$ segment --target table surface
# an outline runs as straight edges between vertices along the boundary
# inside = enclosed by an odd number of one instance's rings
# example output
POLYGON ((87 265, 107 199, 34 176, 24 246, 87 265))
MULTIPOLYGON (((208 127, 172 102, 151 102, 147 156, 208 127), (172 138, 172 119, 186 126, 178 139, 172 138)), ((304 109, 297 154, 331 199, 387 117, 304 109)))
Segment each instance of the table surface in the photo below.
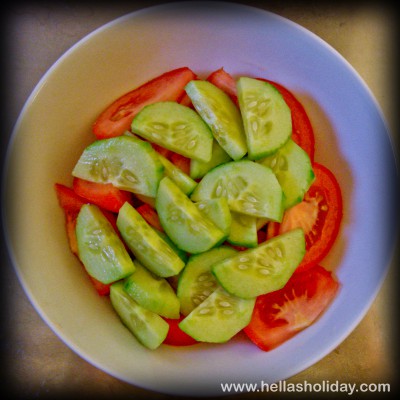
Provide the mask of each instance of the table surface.
MULTIPOLYGON (((152 393, 114 378, 85 361, 66 346, 43 321, 33 308, 19 283, 5 252, 2 258, 4 266, 3 290, 9 312, 5 314, 5 337, 2 342, 3 358, 3 373, 7 374, 5 382, 12 394, 29 397, 42 397, 61 394, 68 395, 115 397, 120 395, 147 396, 157 399, 170 398, 166 395, 152 393)), ((6 46, 7 100, 7 128, 2 137, 4 143, 8 141, 12 128, 25 101, 39 80, 51 65, 68 49, 80 39, 98 27, 122 15, 149 5, 149 2, 117 3, 113 5, 69 5, 65 2, 43 3, 28 2, 10 7, 5 19, 6 46)), ((393 10, 386 6, 372 6, 367 2, 355 2, 345 6, 322 6, 319 2, 301 3, 287 5, 283 2, 267 7, 264 3, 244 2, 248 4, 267 9, 298 23, 321 37, 345 57, 367 83, 382 109, 391 130, 395 133, 394 100, 392 86, 394 60, 394 27, 393 10)), ((394 348, 393 307, 395 271, 393 265, 388 276, 371 307, 361 322, 342 344, 324 358, 311 367, 291 378, 286 382, 320 382, 324 380, 355 383, 391 383, 393 389, 396 376, 396 364, 394 348)), ((398 137, 393 135, 394 144, 398 145, 398 137)), ((233 397, 247 398, 248 394, 233 397)))

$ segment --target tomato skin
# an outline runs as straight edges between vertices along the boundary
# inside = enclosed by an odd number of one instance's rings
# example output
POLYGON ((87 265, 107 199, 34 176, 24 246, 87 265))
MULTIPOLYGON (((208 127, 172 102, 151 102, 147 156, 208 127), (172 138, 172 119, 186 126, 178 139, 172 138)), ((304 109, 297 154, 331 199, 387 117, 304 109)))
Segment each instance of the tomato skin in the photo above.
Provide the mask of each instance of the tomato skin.
POLYGON ((305 270, 321 262, 331 249, 338 235, 343 214, 343 205, 341 191, 340 187, 333 173, 326 167, 318 163, 314 163, 313 168, 316 178, 306 194, 303 201, 285 212, 282 222, 279 227, 279 235, 297 227, 303 228, 306 236, 306 254, 299 266, 297 267, 296 272, 305 270), (306 213, 301 214, 298 210, 302 207, 308 205, 312 209, 318 207, 316 211, 317 217, 315 223, 309 222, 315 218, 306 213), (308 229, 311 224, 312 230, 308 229))
POLYGON ((237 106, 239 105, 237 95, 236 83, 233 77, 222 68, 221 68, 211 73, 206 80, 218 87, 226 93, 237 106))
POLYGON ((188 82, 196 77, 193 71, 186 67, 182 67, 167 72, 149 81, 118 98, 101 113, 93 125, 93 132, 98 139, 110 138, 121 135, 126 131, 130 130, 132 121, 134 117, 144 106, 159 101, 178 101, 185 95, 184 88, 188 82))
POLYGON ((92 203, 97 205, 101 208, 112 212, 117 213, 124 203, 132 201, 132 196, 130 192, 121 190, 108 183, 100 183, 92 182, 79 178, 73 178, 73 189, 76 194, 92 203))
MULTIPOLYGON (((65 227, 69 245, 71 252, 75 255, 86 272, 86 270, 80 260, 76 235, 76 220, 80 210, 83 205, 88 203, 88 201, 76 194, 74 190, 60 183, 56 183, 54 186, 55 188, 60 207, 63 209, 65 218, 65 227)), ((87 274, 99 295, 104 296, 109 295, 110 291, 110 284, 104 284, 87 274)), ((117 232, 116 219, 115 214, 111 213, 106 210, 101 210, 117 232)))
POLYGON ((294 274, 283 288, 277 291, 262 295, 257 298, 251 321, 244 331, 251 341, 264 351, 270 351, 289 339, 302 330, 309 326, 316 320, 332 301, 338 291, 339 283, 332 277, 332 273, 317 265, 305 271, 294 274))
POLYGON ((292 119, 292 139, 302 148, 306 151, 312 161, 314 160, 315 144, 315 139, 312 126, 308 116, 303 106, 292 93, 284 86, 276 82, 261 78, 256 78, 258 79, 272 84, 281 94, 291 111, 292 119))
POLYGON ((73 189, 57 182, 54 186, 59 204, 62 209, 63 209, 65 213, 68 213, 76 217, 78 214, 82 206, 88 202, 87 200, 77 195, 73 189))
POLYGON ((194 339, 179 328, 179 323, 183 320, 184 316, 180 316, 180 319, 170 319, 163 317, 163 318, 169 325, 169 330, 166 338, 163 343, 168 345, 175 346, 187 346, 192 345, 200 343, 194 339))

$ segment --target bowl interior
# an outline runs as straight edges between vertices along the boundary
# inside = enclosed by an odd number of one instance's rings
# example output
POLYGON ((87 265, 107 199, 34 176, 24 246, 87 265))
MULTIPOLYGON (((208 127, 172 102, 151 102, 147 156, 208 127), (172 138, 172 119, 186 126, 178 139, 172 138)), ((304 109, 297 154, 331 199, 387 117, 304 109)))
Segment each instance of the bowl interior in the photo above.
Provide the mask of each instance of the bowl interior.
POLYGON ((145 388, 175 394, 221 394, 220 382, 271 382, 287 378, 316 362, 340 343, 362 318, 372 301, 385 275, 393 248, 394 224, 390 217, 395 204, 392 186, 396 175, 394 159, 386 127, 378 107, 367 87, 344 59, 319 38, 297 25, 273 14, 249 7, 225 3, 214 3, 212 8, 201 3, 173 3, 147 9, 123 17, 94 32, 76 45, 61 58, 42 79, 27 102, 17 124, 9 150, 4 185, 5 200, 4 211, 9 246, 17 273, 30 299, 43 318, 70 347, 94 365, 123 380, 145 388), (72 169, 85 146, 94 140, 91 125, 100 111, 114 99, 138 85, 168 70, 187 65, 202 77, 221 67, 237 77, 243 75, 270 78, 290 88, 306 108, 314 127, 316 142, 315 160, 325 165, 335 173, 342 187, 345 214, 339 238, 323 265, 335 273, 342 286, 333 304, 315 324, 275 350, 267 353, 261 351, 242 336, 224 345, 200 345, 184 348, 162 347, 154 352, 142 347, 119 321, 108 300, 97 295, 76 258, 70 253, 64 228, 63 214, 58 205, 53 186, 56 181, 70 185, 72 169))

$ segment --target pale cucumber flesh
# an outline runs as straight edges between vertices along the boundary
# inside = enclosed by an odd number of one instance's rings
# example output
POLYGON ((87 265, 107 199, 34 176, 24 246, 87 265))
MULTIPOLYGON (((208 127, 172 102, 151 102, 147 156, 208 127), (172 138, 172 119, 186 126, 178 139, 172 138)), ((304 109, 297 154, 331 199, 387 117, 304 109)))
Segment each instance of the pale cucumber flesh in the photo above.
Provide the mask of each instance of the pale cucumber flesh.
POLYGON ((124 278, 134 272, 135 267, 128 253, 111 224, 97 206, 90 204, 86 204, 82 206, 77 218, 76 232, 79 256, 88 274, 104 284, 108 284, 124 278))
POLYGON ((228 292, 236 296, 243 298, 251 298, 277 290, 282 288, 286 283, 303 258, 305 253, 305 241, 303 229, 295 229, 284 234, 275 237, 259 245, 258 247, 241 252, 214 265, 212 271, 220 285, 228 292))
POLYGON ((120 189, 151 197, 155 197, 159 183, 163 175, 164 168, 159 159, 157 154, 150 144, 139 139, 125 135, 123 136, 95 141, 84 150, 73 170, 72 175, 79 178, 98 183, 110 183, 120 189), (146 168, 142 168, 145 164, 146 168))
POLYGON ((113 307, 124 324, 138 340, 141 343, 146 347, 153 350, 159 347, 165 339, 169 330, 169 324, 159 315, 139 305, 128 295, 124 289, 122 280, 111 285, 110 290, 110 299, 113 307))

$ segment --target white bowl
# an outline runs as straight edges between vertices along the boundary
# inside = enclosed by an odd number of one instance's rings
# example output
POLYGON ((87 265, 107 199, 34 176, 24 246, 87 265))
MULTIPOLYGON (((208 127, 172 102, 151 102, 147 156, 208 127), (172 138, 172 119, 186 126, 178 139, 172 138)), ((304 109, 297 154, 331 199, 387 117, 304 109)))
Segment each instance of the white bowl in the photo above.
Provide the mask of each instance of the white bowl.
POLYGON ((71 48, 43 77, 28 100, 16 125, 8 153, 4 178, 4 218, 8 244, 18 277, 35 308, 59 337, 82 357, 97 367, 122 380, 151 390, 180 395, 222 395, 220 382, 273 382, 285 379, 312 365, 338 346, 364 316, 382 283, 392 256, 397 231, 395 213, 396 167, 387 129, 378 106, 366 85, 346 61, 326 43, 302 27, 268 12, 229 3, 213 3, 212 8, 201 3, 181 2, 142 10, 121 18, 95 31, 71 48), (344 218, 339 237, 332 251, 322 264, 335 273, 342 286, 334 302, 317 322, 273 351, 263 352, 242 336, 224 345, 199 345, 181 348, 162 346, 154 352, 143 348, 120 322, 106 298, 101 298, 96 294, 75 257, 70 253, 66 239, 62 211, 58 205, 53 186, 54 182, 71 183, 71 171, 83 148, 94 139, 90 126, 101 110, 115 98, 143 82, 168 70, 187 65, 203 77, 222 66, 235 76, 245 75, 265 77, 281 83, 291 89, 304 104, 313 124, 316 138, 316 160, 332 170, 341 184, 344 200, 344 218))

